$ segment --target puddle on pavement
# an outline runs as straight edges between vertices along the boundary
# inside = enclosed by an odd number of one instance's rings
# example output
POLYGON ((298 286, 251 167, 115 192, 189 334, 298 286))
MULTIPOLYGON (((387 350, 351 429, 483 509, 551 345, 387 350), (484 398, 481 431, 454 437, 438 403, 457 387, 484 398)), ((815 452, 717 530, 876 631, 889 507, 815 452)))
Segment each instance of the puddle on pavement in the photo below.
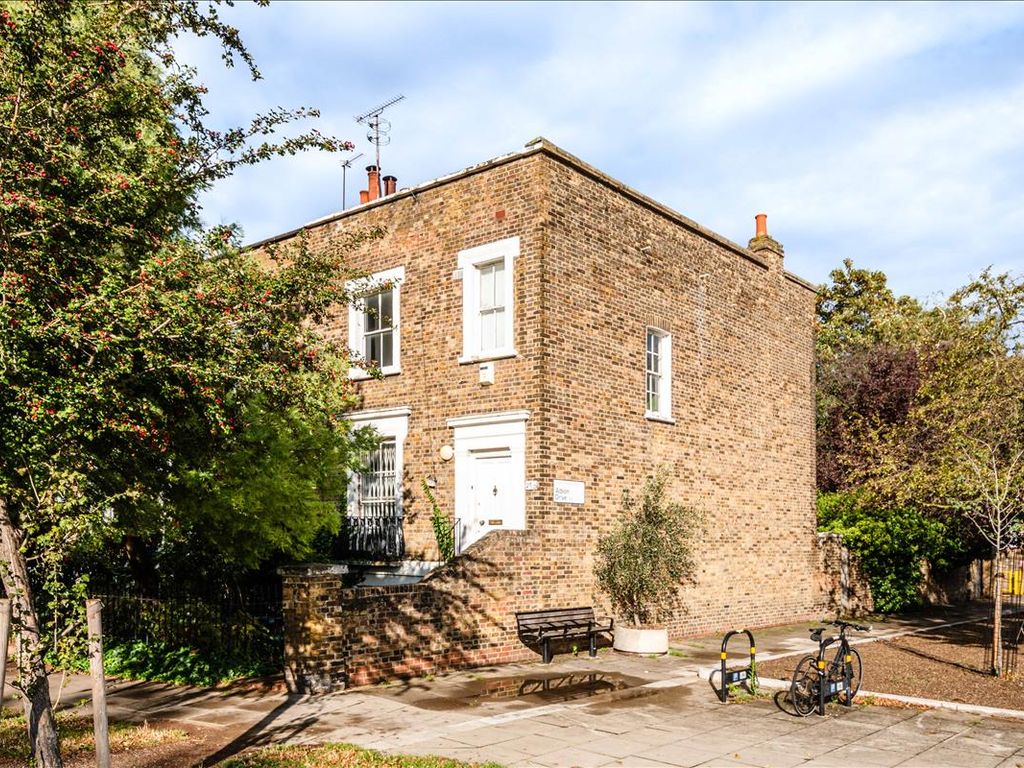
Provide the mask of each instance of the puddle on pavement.
POLYGON ((484 701, 497 701, 515 699, 525 699, 548 703, 565 702, 608 694, 636 686, 637 682, 632 682, 623 676, 615 674, 590 672, 581 672, 565 675, 540 677, 536 676, 527 677, 517 676, 485 679, 476 681, 479 690, 471 694, 468 698, 484 701))
POLYGON ((414 706, 425 709, 448 711, 486 705, 536 706, 556 703, 592 701, 610 704, 637 699, 665 695, 666 689, 643 688, 644 680, 614 673, 583 671, 560 675, 546 675, 540 674, 484 678, 463 681, 452 687, 435 687, 431 690, 421 690, 410 700, 400 693, 397 697, 414 706))

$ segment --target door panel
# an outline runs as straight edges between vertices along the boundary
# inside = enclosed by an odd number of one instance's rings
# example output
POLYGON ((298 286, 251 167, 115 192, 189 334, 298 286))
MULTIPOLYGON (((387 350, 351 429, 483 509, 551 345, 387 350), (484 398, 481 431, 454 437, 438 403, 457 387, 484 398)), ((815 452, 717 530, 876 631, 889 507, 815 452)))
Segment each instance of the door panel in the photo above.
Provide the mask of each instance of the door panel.
POLYGON ((470 454, 471 464, 470 489, 471 507, 462 524, 461 547, 465 548, 494 528, 503 526, 510 511, 512 476, 512 457, 508 450, 474 452, 470 454))

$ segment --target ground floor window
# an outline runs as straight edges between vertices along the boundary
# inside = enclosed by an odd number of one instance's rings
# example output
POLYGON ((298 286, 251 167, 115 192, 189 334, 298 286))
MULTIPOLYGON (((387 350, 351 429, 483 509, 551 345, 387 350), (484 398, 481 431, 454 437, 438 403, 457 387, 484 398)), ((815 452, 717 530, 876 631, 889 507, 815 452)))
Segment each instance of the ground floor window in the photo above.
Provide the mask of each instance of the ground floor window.
POLYGON ((403 444, 407 429, 407 409, 397 409, 397 416, 391 411, 353 415, 354 426, 373 426, 381 438, 376 450, 366 457, 364 470, 350 476, 342 543, 347 555, 381 559, 397 559, 404 555, 403 513, 402 506, 403 444))

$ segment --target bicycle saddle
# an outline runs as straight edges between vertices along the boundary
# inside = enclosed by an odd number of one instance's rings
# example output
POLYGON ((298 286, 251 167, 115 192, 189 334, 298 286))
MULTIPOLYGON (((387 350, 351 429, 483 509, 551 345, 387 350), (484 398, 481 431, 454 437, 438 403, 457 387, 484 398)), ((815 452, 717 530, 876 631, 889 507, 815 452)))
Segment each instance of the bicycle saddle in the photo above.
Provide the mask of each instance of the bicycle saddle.
POLYGON ((810 628, 809 630, 812 641, 813 640, 816 642, 820 642, 822 634, 826 627, 810 628))

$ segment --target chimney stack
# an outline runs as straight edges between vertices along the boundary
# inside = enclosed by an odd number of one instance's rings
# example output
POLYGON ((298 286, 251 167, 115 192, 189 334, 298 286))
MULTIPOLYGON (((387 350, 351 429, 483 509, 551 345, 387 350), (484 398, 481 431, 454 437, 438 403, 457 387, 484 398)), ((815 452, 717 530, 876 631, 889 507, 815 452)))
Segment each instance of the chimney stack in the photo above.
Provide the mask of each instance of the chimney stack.
POLYGON ((769 259, 769 261, 776 264, 781 268, 784 252, 783 246, 768 234, 767 225, 767 214, 761 213, 755 215, 755 236, 749 241, 748 248, 751 251, 769 259))
POLYGON ((360 204, 366 204, 369 200, 369 190, 360 190, 359 195, 359 200, 360 204))
POLYGON ((396 193, 397 179, 394 175, 383 176, 384 188, 384 195, 387 196, 396 193))
POLYGON ((380 175, 378 167, 374 165, 371 165, 366 168, 368 175, 368 201, 372 201, 377 199, 381 196, 380 175))

